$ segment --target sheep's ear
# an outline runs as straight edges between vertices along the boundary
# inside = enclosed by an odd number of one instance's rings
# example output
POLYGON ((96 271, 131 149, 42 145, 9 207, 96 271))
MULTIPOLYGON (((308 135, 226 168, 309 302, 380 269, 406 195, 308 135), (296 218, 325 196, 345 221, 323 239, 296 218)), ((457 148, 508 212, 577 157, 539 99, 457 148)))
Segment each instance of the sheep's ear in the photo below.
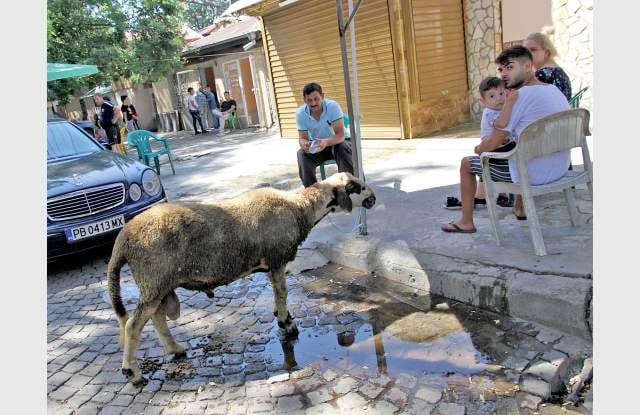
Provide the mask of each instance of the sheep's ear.
MULTIPOLYGON (((332 200, 327 204, 327 208, 334 206, 338 206, 346 211, 351 212, 352 208, 352 202, 345 189, 345 187, 341 186, 337 186, 332 189, 333 195, 332 200)), ((335 208, 332 208, 332 211, 335 211, 335 208)))

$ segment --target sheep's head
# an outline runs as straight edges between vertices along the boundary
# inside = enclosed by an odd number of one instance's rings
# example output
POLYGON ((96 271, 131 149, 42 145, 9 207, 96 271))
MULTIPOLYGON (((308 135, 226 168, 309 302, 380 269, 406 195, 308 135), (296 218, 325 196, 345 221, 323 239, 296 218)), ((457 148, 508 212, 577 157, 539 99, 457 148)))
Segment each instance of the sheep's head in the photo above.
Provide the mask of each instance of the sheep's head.
POLYGON ((334 211, 338 209, 344 210, 349 212, 355 207, 363 207, 369 210, 375 205, 376 199, 372 188, 363 181, 349 173, 344 172, 335 174, 330 177, 321 183, 330 185, 333 197, 327 206, 334 211))

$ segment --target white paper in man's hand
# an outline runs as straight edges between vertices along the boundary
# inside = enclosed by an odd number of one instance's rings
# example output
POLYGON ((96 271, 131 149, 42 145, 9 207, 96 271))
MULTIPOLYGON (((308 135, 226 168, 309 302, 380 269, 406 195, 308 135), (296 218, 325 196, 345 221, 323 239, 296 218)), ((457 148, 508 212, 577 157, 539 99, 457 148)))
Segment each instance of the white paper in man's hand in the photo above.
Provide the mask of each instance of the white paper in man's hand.
POLYGON ((319 145, 318 145, 320 141, 326 141, 324 140, 318 139, 314 139, 311 143, 311 144, 309 149, 310 153, 314 154, 318 152, 319 152, 319 145))

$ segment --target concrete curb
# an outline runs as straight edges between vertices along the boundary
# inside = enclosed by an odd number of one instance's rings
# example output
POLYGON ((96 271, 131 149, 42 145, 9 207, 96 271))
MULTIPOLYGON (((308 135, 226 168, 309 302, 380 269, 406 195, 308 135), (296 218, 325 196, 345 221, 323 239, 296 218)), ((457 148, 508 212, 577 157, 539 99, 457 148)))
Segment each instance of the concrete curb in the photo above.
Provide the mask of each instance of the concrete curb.
POLYGON ((591 310, 592 280, 588 274, 582 277, 532 273, 504 266, 489 265, 433 253, 421 252, 411 248, 402 240, 389 242, 366 236, 334 235, 329 239, 315 239, 302 247, 317 250, 332 262, 375 274, 418 290, 422 290, 486 309, 537 323, 587 339, 591 338, 591 310))

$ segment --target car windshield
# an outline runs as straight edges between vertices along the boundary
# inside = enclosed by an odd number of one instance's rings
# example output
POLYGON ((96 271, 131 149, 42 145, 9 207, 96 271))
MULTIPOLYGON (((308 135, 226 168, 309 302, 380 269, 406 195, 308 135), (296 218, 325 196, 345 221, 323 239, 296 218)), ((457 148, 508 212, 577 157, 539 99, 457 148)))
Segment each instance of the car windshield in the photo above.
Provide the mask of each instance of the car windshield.
POLYGON ((100 146, 88 137, 77 128, 68 122, 49 122, 47 126, 47 160, 51 160, 76 156, 97 152, 103 150, 100 146))

